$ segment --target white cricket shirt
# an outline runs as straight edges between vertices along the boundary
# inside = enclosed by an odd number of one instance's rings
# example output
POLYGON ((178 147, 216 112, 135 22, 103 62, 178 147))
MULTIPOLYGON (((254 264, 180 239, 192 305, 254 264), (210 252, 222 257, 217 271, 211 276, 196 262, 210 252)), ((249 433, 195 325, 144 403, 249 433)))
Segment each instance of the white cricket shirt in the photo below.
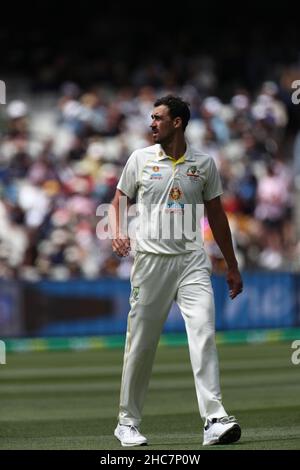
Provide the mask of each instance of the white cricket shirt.
POLYGON ((165 154, 159 143, 133 152, 126 163, 117 187, 122 192, 131 199, 136 198, 138 204, 139 212, 136 233, 136 251, 170 255, 203 250, 203 243, 200 230, 200 221, 204 211, 204 202, 212 199, 222 194, 222 187, 218 171, 212 157, 197 150, 188 145, 185 155, 176 161, 165 154))

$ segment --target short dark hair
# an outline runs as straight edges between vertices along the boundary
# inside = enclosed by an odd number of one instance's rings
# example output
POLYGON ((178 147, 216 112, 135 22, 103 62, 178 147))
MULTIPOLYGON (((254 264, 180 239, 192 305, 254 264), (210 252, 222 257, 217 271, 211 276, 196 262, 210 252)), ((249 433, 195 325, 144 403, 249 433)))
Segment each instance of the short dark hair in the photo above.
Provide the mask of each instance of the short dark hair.
POLYGON ((190 111, 188 103, 183 100, 179 96, 168 95, 163 97, 159 98, 155 101, 154 106, 155 107, 162 105, 164 105, 168 107, 171 118, 174 119, 179 116, 182 120, 182 127, 184 131, 189 121, 190 117, 190 111))

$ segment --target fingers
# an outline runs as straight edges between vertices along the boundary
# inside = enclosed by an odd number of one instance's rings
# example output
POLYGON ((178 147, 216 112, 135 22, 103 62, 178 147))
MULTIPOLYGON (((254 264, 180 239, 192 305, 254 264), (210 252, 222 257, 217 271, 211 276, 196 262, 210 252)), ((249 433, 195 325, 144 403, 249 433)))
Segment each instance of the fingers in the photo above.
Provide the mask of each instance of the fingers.
POLYGON ((118 256, 123 257, 127 256, 129 253, 129 249, 124 246, 119 246, 121 245, 116 246, 116 244, 113 248, 113 252, 117 254, 118 256))
POLYGON ((243 283, 241 278, 239 274, 237 275, 232 275, 234 276, 228 275, 227 280, 227 281, 229 288, 229 294, 231 299, 233 299, 243 291, 243 283))
POLYGON ((123 241, 117 240, 119 241, 114 241, 112 244, 113 252, 114 252, 119 256, 123 257, 128 255, 129 253, 129 248, 127 244, 123 241))
POLYGON ((237 287, 233 287, 235 288, 230 289, 229 294, 230 294, 230 298, 233 299, 243 291, 243 288, 239 286, 237 287))
POLYGON ((113 252, 114 252, 119 256, 123 257, 128 256, 130 249, 130 241, 128 238, 122 239, 124 238, 117 238, 112 241, 112 246, 113 252))

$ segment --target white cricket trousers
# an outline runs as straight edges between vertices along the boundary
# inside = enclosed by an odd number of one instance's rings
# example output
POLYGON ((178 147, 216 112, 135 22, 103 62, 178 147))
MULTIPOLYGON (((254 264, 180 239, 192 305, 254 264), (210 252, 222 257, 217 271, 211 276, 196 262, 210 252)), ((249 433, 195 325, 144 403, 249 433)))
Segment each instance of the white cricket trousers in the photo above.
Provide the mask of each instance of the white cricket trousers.
POLYGON ((200 415, 204 419, 218 418, 228 415, 222 405, 219 378, 219 369, 215 338, 215 327, 214 300, 210 277, 210 266, 205 252, 192 252, 176 255, 159 255, 147 253, 137 252, 131 274, 131 283, 132 289, 130 299, 131 309, 128 316, 126 340, 121 387, 119 419, 120 424, 137 426, 141 423, 142 412, 159 338, 173 301, 177 302, 183 316, 185 323, 200 415))

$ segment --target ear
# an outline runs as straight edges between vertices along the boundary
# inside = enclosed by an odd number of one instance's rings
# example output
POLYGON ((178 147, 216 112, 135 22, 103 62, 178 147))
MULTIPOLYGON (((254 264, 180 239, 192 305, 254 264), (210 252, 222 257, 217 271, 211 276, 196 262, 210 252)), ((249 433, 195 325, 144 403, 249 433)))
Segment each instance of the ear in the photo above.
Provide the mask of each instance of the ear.
POLYGON ((174 127, 177 128, 182 127, 182 119, 179 117, 177 117, 173 119, 174 127))

